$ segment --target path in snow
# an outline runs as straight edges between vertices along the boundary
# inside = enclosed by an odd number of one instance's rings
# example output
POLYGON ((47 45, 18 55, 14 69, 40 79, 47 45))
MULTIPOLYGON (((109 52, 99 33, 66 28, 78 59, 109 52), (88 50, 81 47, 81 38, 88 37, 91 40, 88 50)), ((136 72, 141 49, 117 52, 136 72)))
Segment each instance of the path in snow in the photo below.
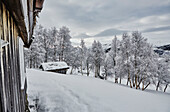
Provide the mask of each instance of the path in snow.
MULTIPOLYGON (((44 74, 41 74, 40 75, 39 71, 29 71, 28 78, 28 85, 29 83, 28 90, 30 92, 28 92, 31 99, 35 99, 37 95, 40 97, 40 101, 44 101, 42 102, 49 111, 50 112, 75 112, 75 110, 79 110, 79 112, 90 112, 89 108, 90 108, 86 102, 81 99, 78 95, 71 90, 65 86, 61 84, 60 80, 56 80, 52 77, 48 77, 47 74, 48 76, 47 72, 45 75, 46 75, 44 78, 44 74), (42 75, 42 77, 40 76, 42 75)), ((32 100, 31 102, 33 103, 32 100)), ((44 73, 43 71, 42 73, 44 73)))
POLYGON ((39 96, 41 104, 45 106, 48 112, 137 112, 170 112, 170 95, 157 92, 153 93, 148 92, 144 92, 140 90, 137 90, 122 86, 106 81, 101 80, 90 77, 79 76, 71 75, 63 75, 55 73, 52 73, 35 70, 28 70, 28 92, 29 100, 30 104, 33 104, 33 99, 39 96))

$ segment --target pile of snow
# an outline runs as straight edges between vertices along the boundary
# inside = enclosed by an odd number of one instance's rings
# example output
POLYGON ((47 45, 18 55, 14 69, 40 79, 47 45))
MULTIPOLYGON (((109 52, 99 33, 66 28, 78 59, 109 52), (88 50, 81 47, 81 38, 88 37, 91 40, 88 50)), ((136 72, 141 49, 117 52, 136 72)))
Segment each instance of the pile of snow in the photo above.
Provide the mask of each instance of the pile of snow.
POLYGON ((48 63, 43 63, 40 65, 44 68, 42 69, 46 71, 47 70, 51 70, 62 69, 66 69, 64 68, 68 69, 69 67, 66 62, 46 62, 48 63))
MULTIPOLYGON (((30 106, 34 104, 33 98, 39 97, 39 104, 43 105, 45 111, 41 112, 170 112, 170 94, 163 93, 154 91, 150 92, 147 92, 139 90, 132 89, 128 87, 117 84, 111 82, 98 79, 91 77, 72 75, 66 75, 35 70, 29 69, 31 70, 27 70, 28 74, 27 73, 28 81, 28 95, 30 106)), ((32 112, 34 112, 32 108, 32 112)))

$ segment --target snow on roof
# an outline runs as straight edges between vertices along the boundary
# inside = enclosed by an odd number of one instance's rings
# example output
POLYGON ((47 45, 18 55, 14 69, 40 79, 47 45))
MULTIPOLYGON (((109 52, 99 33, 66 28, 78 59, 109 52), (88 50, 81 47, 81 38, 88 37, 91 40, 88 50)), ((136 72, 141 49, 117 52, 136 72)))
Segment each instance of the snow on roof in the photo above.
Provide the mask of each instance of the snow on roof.
POLYGON ((65 69, 69 68, 69 67, 66 62, 49 62, 45 63, 41 63, 43 69, 46 70, 52 70, 61 69, 65 69))

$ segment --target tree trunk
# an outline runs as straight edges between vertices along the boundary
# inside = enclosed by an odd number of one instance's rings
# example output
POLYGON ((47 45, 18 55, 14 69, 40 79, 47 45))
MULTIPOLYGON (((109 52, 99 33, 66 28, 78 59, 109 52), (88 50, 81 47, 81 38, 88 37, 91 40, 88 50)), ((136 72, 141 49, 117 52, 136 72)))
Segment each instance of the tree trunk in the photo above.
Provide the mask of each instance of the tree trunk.
POLYGON ((137 75, 135 75, 135 84, 137 90, 138 88, 137 79, 137 75))
POLYGON ((43 62, 47 62, 47 51, 45 54, 45 61, 43 62))
POLYGON ((118 83, 118 78, 115 77, 115 83, 118 83))
MULTIPOLYGON (((135 71, 135 76, 133 77, 134 81, 133 83, 133 87, 137 86, 137 75, 136 71, 137 67, 137 62, 136 57, 137 59, 137 54, 136 51, 134 56, 135 60, 135 64, 134 62, 135 67, 134 65, 135 71)), ((136 89, 137 89, 137 88, 136 87, 136 89)))
POLYGON ((83 76, 83 71, 82 64, 82 60, 81 62, 81 73, 83 76))
POLYGON ((71 75, 73 71, 73 66, 70 73, 71 75))
MULTIPOLYGON (((128 75, 127 84, 127 86, 130 81, 130 88, 132 88, 131 80, 130 79, 130 74, 129 65, 127 65, 128 71, 128 75)), ((127 59, 125 60, 129 60, 129 56, 127 52, 126 55, 127 59)))
POLYGON ((128 86, 128 82, 130 81, 130 75, 128 71, 128 75, 127 84, 128 86))
POLYGON ((164 89, 164 92, 166 92, 166 90, 168 86, 168 85, 167 83, 164 89))
POLYGON ((89 76, 89 68, 87 68, 87 76, 89 76))
POLYGON ((61 54, 59 54, 59 61, 61 61, 61 54))
POLYGON ((100 64, 98 67, 98 75, 100 75, 100 64))
POLYGON ((32 68, 32 56, 30 59, 30 68, 32 68))
POLYGON ((140 84, 142 83, 143 79, 141 79, 138 84, 137 86, 139 87, 140 90, 140 84))
POLYGON ((87 68, 87 76, 89 76, 89 70, 87 68))
POLYGON ((107 80, 107 75, 108 77, 107 72, 107 70, 105 74, 106 74, 106 75, 104 79, 107 80))
POLYGON ((63 61, 63 52, 62 50, 61 59, 59 60, 63 61))
POLYGON ((142 90, 144 90, 144 82, 142 82, 142 90))
POLYGON ((104 79, 107 80, 107 76, 106 75, 104 79))
POLYGON ((95 78, 97 78, 97 66, 95 66, 95 78))
POLYGON ((150 84, 150 81, 143 90, 142 88, 143 92, 150 84))
POLYGON ((158 81, 156 88, 156 90, 157 92, 160 84, 160 81, 158 81))
POLYGON ((121 85, 121 78, 120 76, 119 82, 121 85))
POLYGON ((133 87, 135 87, 135 85, 134 76, 132 79, 133 87))
POLYGON ((117 72, 115 71, 115 83, 118 83, 118 78, 116 76, 117 76, 117 72))
POLYGON ((130 88, 132 88, 132 83, 130 77, 128 77, 127 82, 127 86, 129 82, 130 84, 130 88))
POLYGON ((130 88, 132 88, 132 84, 130 78, 129 80, 130 84, 130 88))
POLYGON ((87 75, 88 77, 89 75, 89 67, 88 60, 86 63, 87 75))
POLYGON ((129 79, 128 77, 126 85, 128 86, 129 79))
POLYGON ((89 72, 87 72, 87 76, 89 76, 89 72))

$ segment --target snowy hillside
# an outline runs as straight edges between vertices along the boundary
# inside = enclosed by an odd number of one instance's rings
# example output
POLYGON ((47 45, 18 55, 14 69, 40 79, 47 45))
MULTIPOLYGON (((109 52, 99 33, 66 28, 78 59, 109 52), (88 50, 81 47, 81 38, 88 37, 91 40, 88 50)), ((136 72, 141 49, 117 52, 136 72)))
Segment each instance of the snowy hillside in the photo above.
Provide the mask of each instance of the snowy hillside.
MULTIPOLYGON (((170 94, 161 93, 159 92, 145 92, 140 90, 130 89, 132 88, 122 86, 114 83, 90 77, 71 75, 63 75, 55 73, 52 73, 41 71, 30 69, 32 70, 27 70, 28 74, 27 73, 28 81, 28 92, 29 104, 32 105, 34 104, 33 98, 34 100, 37 96, 40 99, 39 102, 46 110, 41 112, 170 112, 170 94)), ((34 112, 32 107, 32 112, 34 112)))

